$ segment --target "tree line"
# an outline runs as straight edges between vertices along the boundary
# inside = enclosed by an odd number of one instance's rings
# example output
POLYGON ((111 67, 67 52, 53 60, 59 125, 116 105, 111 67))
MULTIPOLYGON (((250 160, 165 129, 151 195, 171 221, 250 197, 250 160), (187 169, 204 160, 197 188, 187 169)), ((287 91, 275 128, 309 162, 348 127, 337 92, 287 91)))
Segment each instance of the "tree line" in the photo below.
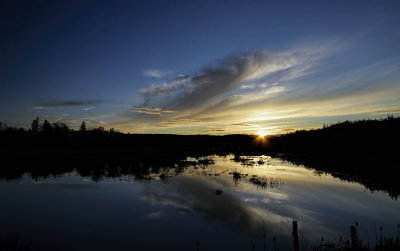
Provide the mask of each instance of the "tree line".
POLYGON ((73 129, 69 127, 66 123, 60 121, 52 122, 52 123, 47 120, 41 121, 38 117, 33 120, 29 129, 15 127, 9 126, 6 123, 0 122, 0 133, 5 134, 14 134, 18 133, 21 134, 25 133, 59 134, 70 134, 80 132, 80 133, 89 132, 99 132, 111 134, 121 133, 113 128, 105 131, 104 127, 100 127, 88 129, 84 120, 82 122, 78 130, 73 129))

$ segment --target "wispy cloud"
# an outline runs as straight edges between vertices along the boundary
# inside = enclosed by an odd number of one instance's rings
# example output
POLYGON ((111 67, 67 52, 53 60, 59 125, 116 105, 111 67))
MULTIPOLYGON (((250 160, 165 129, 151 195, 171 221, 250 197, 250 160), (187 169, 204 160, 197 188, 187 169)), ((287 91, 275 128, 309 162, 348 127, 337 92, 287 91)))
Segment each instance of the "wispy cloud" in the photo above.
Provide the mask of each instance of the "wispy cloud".
POLYGON ((271 83, 273 84, 265 83, 251 83, 247 84, 243 84, 239 87, 242 89, 264 89, 269 87, 272 86, 278 85, 280 83, 271 83))
POLYGON ((140 113, 150 115, 158 115, 163 116, 163 115, 172 113, 175 111, 167 110, 163 110, 162 108, 156 107, 158 108, 144 107, 133 107, 132 111, 138 113, 140 113))
POLYGON ((85 107, 84 110, 87 111, 94 109, 95 109, 95 106, 91 106, 89 107, 85 107))
POLYGON ((155 69, 151 69, 151 70, 144 71, 143 74, 148 77, 159 78, 164 78, 169 76, 174 73, 170 72, 172 71, 164 71, 155 69))
POLYGON ((373 111, 372 114, 378 114, 376 115, 382 114, 384 115, 389 114, 387 115, 391 114, 400 113, 400 109, 394 109, 392 110, 381 110, 373 111))
POLYGON ((190 83, 190 79, 188 78, 184 75, 180 75, 170 82, 168 83, 154 84, 151 86, 142 90, 142 94, 149 96, 170 92, 186 85, 190 83))
POLYGON ((33 109, 37 109, 38 110, 42 109, 61 108, 76 106, 87 106, 94 107, 93 105, 99 104, 102 101, 98 100, 89 100, 85 101, 79 100, 63 100, 59 101, 52 101, 40 102, 36 103, 33 105, 33 109))

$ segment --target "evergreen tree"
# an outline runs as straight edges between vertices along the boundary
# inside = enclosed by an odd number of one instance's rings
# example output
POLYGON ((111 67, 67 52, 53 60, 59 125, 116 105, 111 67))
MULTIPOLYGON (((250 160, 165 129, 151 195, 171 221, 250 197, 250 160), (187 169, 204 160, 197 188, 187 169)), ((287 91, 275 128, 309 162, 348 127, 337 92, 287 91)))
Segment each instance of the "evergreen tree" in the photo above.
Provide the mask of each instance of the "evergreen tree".
POLYGON ((83 132, 87 131, 86 130, 86 125, 84 121, 83 121, 80 127, 80 131, 83 132))
POLYGON ((36 119, 34 119, 31 125, 31 130, 34 132, 38 132, 40 127, 39 120, 38 116, 36 119))

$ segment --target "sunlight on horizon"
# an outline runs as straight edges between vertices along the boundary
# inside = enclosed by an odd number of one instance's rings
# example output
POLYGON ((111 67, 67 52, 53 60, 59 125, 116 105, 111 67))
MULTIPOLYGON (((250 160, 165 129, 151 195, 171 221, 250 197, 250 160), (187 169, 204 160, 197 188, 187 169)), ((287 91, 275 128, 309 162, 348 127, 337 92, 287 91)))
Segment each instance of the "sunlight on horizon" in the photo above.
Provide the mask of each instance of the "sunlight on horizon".
POLYGON ((258 131, 257 134, 260 138, 264 138, 267 134, 266 132, 261 130, 262 131, 258 131))

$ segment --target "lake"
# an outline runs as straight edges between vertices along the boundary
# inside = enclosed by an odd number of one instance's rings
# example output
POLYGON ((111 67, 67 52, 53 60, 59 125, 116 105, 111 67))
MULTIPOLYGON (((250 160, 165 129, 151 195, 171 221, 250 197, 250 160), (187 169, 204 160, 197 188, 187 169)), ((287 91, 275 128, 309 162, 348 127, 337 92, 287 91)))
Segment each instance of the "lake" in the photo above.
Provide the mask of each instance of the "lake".
POLYGON ((5 241, 15 241, 19 245, 42 250, 85 250, 92 249, 125 250, 197 250, 252 250, 253 246, 255 250, 273 250, 275 246, 281 250, 289 249, 292 244, 292 220, 298 221, 300 249, 309 249, 313 246, 329 242, 339 243, 350 238, 350 226, 358 223, 358 237, 365 244, 374 245, 381 236, 398 237, 400 218, 400 203, 386 193, 377 191, 372 192, 361 184, 345 181, 330 175, 267 156, 245 156, 239 157, 229 156, 211 156, 189 167, 164 169, 140 178, 135 176, 107 177, 94 181, 89 177, 73 172, 51 177, 35 179, 26 174, 19 180, 0 180, 0 240, 5 241))

